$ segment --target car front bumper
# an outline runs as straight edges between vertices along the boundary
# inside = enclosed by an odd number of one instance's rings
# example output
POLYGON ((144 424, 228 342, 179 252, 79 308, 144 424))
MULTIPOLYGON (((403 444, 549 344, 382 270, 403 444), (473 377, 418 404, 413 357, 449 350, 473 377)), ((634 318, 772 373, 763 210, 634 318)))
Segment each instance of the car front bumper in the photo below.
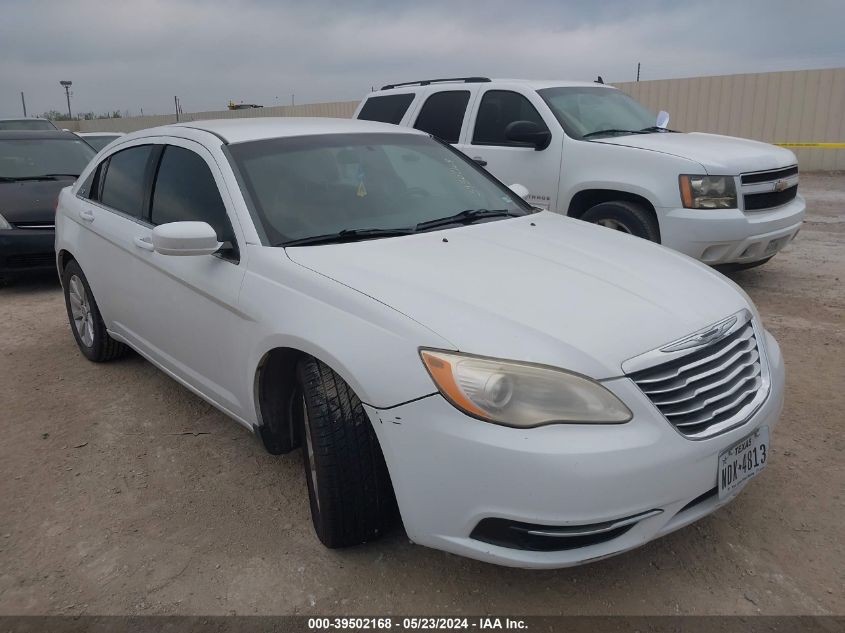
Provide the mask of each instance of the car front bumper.
POLYGON ((731 500, 712 493, 717 484, 718 454, 762 426, 775 427, 783 405, 784 368, 777 343, 767 334, 771 383, 768 398, 743 426, 708 439, 693 441, 677 432, 627 377, 603 382, 629 406, 635 416, 630 422, 618 425, 555 425, 529 429, 506 428, 464 416, 438 394, 386 410, 366 406, 383 450, 407 534, 416 543, 497 564, 529 568, 553 568, 570 566, 619 554, 693 522, 731 500), (497 519, 542 526, 573 527, 607 524, 652 512, 614 537, 568 549, 543 552, 491 544, 470 536, 483 519, 497 519))
POLYGON ((56 265, 55 250, 55 233, 53 229, 14 229, 0 231, 0 275, 11 275, 28 272, 55 269, 56 265))
POLYGON ((806 205, 802 196, 798 195, 786 205, 769 210, 745 212, 739 209, 711 210, 685 209, 663 209, 660 215, 661 244, 711 265, 751 263, 769 258, 781 250, 797 235, 804 217, 806 205))

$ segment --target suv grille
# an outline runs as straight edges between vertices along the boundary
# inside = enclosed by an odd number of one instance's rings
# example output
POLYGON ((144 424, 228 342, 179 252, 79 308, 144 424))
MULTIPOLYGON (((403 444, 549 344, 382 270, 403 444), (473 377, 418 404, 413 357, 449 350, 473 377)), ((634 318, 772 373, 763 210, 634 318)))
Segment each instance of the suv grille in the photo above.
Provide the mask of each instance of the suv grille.
POLYGON ((798 186, 796 185, 780 191, 773 191, 764 193, 748 194, 744 195, 745 211, 759 210, 771 208, 786 204, 796 197, 798 186))
POLYGON ((729 430, 744 423, 766 395, 767 374, 763 365, 756 332, 748 314, 744 313, 729 333, 718 340, 662 363, 630 374, 629 376, 671 424, 682 434, 694 439, 699 439, 729 430))
POLYGON ((797 165, 784 168, 754 173, 742 174, 740 178, 742 189, 745 211, 758 211, 777 207, 787 204, 796 197, 799 178, 797 165))

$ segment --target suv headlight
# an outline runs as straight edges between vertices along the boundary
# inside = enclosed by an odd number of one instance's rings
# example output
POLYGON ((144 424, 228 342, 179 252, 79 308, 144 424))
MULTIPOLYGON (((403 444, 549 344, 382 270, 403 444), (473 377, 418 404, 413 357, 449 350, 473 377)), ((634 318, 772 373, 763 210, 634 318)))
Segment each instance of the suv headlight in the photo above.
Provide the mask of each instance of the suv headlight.
POLYGON ((434 350, 422 349, 420 353, 424 364, 440 392, 452 405, 472 417, 502 425, 525 428, 558 423, 624 423, 633 418, 630 410, 610 391, 590 378, 548 366, 434 350))
POLYGON ((8 222, 1 214, 0 216, 0 230, 8 230, 13 228, 8 222))
POLYGON ((685 208, 702 209, 728 209, 737 208, 737 195, 734 177, 726 176, 680 175, 679 181, 682 203, 685 208))

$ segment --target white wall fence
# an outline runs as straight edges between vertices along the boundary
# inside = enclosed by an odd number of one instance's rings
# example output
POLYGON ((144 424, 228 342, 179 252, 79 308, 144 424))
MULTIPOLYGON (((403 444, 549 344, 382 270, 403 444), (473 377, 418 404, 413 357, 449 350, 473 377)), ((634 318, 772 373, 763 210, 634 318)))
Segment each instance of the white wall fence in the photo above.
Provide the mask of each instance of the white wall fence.
MULTIPOLYGON (((671 114, 670 127, 680 130, 710 132, 785 144, 810 144, 805 147, 791 146, 803 170, 845 170, 845 68, 793 71, 631 82, 615 84, 655 111, 666 110, 671 114)), ((349 118, 358 102, 346 101, 253 109, 188 113, 180 115, 180 121, 209 119, 272 116, 319 116, 349 118)), ((130 131, 176 122, 176 115, 153 116, 61 122, 62 126, 77 131, 130 131)))

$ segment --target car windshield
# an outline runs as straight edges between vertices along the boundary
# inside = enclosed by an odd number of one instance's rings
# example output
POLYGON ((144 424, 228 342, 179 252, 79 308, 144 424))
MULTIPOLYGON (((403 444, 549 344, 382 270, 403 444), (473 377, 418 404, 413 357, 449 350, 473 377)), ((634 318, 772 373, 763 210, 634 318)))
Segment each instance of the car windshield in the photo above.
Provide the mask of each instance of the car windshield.
POLYGON ((69 175, 78 176, 95 154, 94 150, 80 139, 48 138, 50 139, 0 139, 0 179, 22 179, 56 175, 69 175))
POLYGON ((468 223, 469 218, 489 221, 534 212, 530 206, 462 155, 427 136, 419 135, 382 133, 322 135, 274 139, 233 144, 228 147, 251 203, 256 222, 265 234, 266 244, 275 245, 343 232, 381 232, 380 237, 391 231, 413 232, 422 223, 435 221, 466 211, 478 212, 455 220, 455 224, 468 223))
POLYGON ((17 130, 29 131, 34 130, 50 130, 54 131, 57 129, 50 121, 43 119, 15 119, 13 120, 0 120, 0 131, 17 130))
POLYGON ((98 135, 96 136, 86 136, 82 137, 84 141, 93 147, 96 151, 100 151, 102 149, 112 141, 119 137, 116 135, 98 135))
POLYGON ((539 89, 538 93, 548 105, 568 135, 577 139, 626 134, 643 132, 654 126, 656 119, 655 115, 628 95, 618 90, 605 87, 580 86, 539 89))

